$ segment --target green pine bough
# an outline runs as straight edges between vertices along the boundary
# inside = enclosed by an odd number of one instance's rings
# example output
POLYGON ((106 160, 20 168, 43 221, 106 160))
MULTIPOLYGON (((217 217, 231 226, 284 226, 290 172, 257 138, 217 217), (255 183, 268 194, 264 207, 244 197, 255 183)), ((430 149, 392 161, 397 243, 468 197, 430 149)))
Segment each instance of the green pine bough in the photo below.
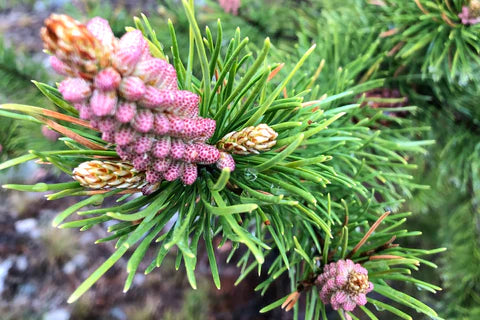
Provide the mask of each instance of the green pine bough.
MULTIPOLYGON (((3 185, 7 188, 22 191, 52 191, 49 200, 80 195, 79 201, 59 214, 52 223, 60 228, 79 228, 81 232, 106 222, 114 222, 108 229, 111 235, 96 242, 114 241, 116 251, 73 292, 68 302, 74 302, 120 259, 128 259, 125 291, 129 290, 136 272, 149 273, 161 266, 165 257, 175 248, 177 267, 183 262, 190 286, 197 288, 195 272, 200 241, 204 242, 213 280, 218 289, 221 285, 213 239, 232 242, 232 255, 237 250, 242 254, 237 263, 240 269, 239 282, 255 269, 267 274, 267 279, 255 288, 263 294, 284 272, 288 276, 293 293, 264 307, 260 312, 266 312, 281 305, 299 317, 298 298, 305 299, 305 319, 327 319, 329 303, 320 298, 317 278, 328 264, 347 259, 362 265, 377 294, 358 309, 372 320, 387 312, 411 320, 410 312, 422 313, 432 318, 439 318, 433 309, 411 296, 398 290, 395 284, 402 282, 436 293, 441 288, 413 277, 421 265, 436 267, 427 257, 444 249, 423 250, 404 246, 404 239, 421 235, 401 227, 410 213, 400 211, 400 206, 413 190, 425 188, 414 183, 408 158, 426 152, 424 147, 433 141, 411 140, 403 128, 416 129, 407 118, 396 116, 396 109, 382 110, 362 107, 362 93, 383 85, 383 79, 363 81, 360 85, 342 77, 325 88, 318 85, 319 72, 305 73, 303 68, 311 56, 325 53, 311 45, 296 62, 286 65, 272 58, 281 56, 267 37, 261 50, 253 50, 238 29, 226 48, 222 48, 222 27, 219 20, 215 38, 208 29, 204 37, 195 19, 193 2, 182 1, 190 29, 189 47, 186 55, 178 47, 174 25, 169 23, 171 54, 166 52, 167 44, 161 44, 146 17, 135 18, 136 29, 141 30, 148 42, 151 55, 172 61, 178 77, 180 89, 191 90, 200 96, 200 116, 216 119, 216 130, 209 142, 213 146, 231 131, 241 132, 251 126, 266 124, 277 131, 276 144, 269 150, 248 155, 233 154, 237 166, 234 171, 208 166, 199 166, 198 177, 193 184, 186 186, 179 181, 163 181, 152 193, 130 198, 139 189, 90 190, 78 182, 28 185, 3 185), (138 269, 148 250, 156 250, 157 254, 144 271, 138 269), (114 206, 102 206, 104 199, 123 193, 114 206), (269 268, 262 267, 268 258, 269 268), (76 213, 80 219, 70 219, 76 213)), ((80 164, 101 157, 118 158, 114 146, 101 138, 89 124, 79 119, 77 111, 62 96, 57 88, 41 83, 35 83, 41 91, 61 112, 26 105, 6 104, 0 106, 2 115, 24 121, 45 123, 64 135, 64 147, 58 150, 31 150, 25 155, 0 164, 1 170, 32 160, 46 162, 69 174, 80 164)), ((339 308, 339 316, 357 319, 355 313, 339 308)))

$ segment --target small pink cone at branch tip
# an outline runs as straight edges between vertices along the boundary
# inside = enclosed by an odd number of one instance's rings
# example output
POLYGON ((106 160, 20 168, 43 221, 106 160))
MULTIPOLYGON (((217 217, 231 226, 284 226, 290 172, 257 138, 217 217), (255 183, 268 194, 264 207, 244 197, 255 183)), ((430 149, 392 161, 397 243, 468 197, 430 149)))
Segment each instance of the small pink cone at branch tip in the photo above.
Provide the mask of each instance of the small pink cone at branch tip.
POLYGON ((365 305, 367 301, 366 294, 373 290, 373 284, 368 279, 368 271, 359 264, 348 259, 330 263, 324 267, 323 273, 318 276, 315 282, 320 288, 320 297, 324 304, 331 304, 334 310, 342 309, 346 311, 353 311, 357 305, 365 305))
POLYGON ((220 156, 216 163, 217 168, 221 170, 222 170, 225 168, 229 168, 230 170, 230 172, 233 172, 235 170, 236 164, 235 166, 235 161, 232 156, 231 154, 224 152, 220 152, 220 156))
POLYGON ((110 67, 100 71, 95 77, 94 82, 96 88, 106 91, 114 90, 117 89, 120 83, 121 79, 121 75, 114 69, 110 67))
POLYGON ((91 90, 89 82, 88 82, 81 78, 68 78, 60 82, 58 89, 63 96, 65 100, 73 103, 82 101, 88 98, 91 94, 91 90))
POLYGON ((144 83, 140 78, 131 76, 123 78, 120 84, 119 91, 120 95, 127 100, 132 101, 136 101, 142 98, 146 93, 146 87, 144 83))

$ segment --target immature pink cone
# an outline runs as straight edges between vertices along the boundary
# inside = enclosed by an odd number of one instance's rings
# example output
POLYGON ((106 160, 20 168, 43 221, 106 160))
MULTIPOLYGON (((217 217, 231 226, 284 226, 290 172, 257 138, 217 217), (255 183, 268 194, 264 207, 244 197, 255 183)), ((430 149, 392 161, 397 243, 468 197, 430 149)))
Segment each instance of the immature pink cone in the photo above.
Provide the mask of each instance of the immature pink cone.
POLYGON ((231 173, 232 172, 234 171, 236 166, 235 163, 235 162, 231 154, 224 152, 220 152, 220 156, 216 163, 217 168, 221 170, 222 170, 225 168, 229 168, 231 173))
POLYGON ((320 289, 320 297, 324 304, 331 304, 334 310, 342 309, 346 311, 353 311, 357 305, 364 305, 367 303, 366 294, 373 290, 373 284, 368 281, 368 271, 359 264, 354 263, 352 260, 341 260, 327 264, 324 268, 323 273, 318 276, 315 283, 320 289))
POLYGON ((63 96, 65 100, 73 103, 82 101, 86 99, 91 95, 91 91, 90 84, 85 80, 81 78, 67 78, 60 83, 58 88, 60 92, 63 96))
POLYGON ((139 30, 136 30, 125 33, 119 41, 117 49, 113 57, 113 65, 118 71, 124 75, 130 74, 134 69, 137 63, 140 59, 144 49, 148 44, 139 30))

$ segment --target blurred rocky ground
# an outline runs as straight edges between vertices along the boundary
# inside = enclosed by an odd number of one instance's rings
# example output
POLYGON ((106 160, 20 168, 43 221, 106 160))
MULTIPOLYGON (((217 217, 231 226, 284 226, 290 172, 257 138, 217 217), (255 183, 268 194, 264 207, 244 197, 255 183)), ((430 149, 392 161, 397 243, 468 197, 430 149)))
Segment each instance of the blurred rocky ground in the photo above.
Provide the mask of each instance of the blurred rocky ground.
MULTIPOLYGON (((106 236, 106 225, 81 232, 75 229, 57 229, 50 226, 54 216, 77 200, 72 198, 65 198, 54 201, 47 201, 42 193, 23 193, 1 189, 0 194, 0 320, 29 319, 55 320, 78 319, 102 319, 123 320, 166 319, 170 320, 191 319, 290 319, 291 315, 278 310, 262 316, 257 312, 270 301, 287 293, 285 288, 279 292, 274 288, 264 297, 254 293, 254 288, 259 279, 254 273, 239 285, 234 285, 239 273, 234 264, 225 264, 229 251, 229 242, 216 251, 222 283, 221 291, 215 288, 209 272, 208 259, 203 246, 199 248, 200 255, 196 272, 199 288, 193 291, 189 286, 183 267, 175 271, 175 255, 168 256, 161 267, 147 276, 138 273, 128 294, 122 292, 126 274, 126 259, 121 260, 89 291, 75 304, 70 305, 66 303, 67 298, 79 284, 114 252, 114 243, 94 244, 95 240, 106 236)), ((53 174, 32 163, 1 174, 0 183, 64 182, 71 178, 64 175, 53 174)), ((147 253, 145 261, 150 261, 156 256, 156 250, 152 249, 147 253)), ((146 262, 141 267, 142 272, 147 266, 146 262)))

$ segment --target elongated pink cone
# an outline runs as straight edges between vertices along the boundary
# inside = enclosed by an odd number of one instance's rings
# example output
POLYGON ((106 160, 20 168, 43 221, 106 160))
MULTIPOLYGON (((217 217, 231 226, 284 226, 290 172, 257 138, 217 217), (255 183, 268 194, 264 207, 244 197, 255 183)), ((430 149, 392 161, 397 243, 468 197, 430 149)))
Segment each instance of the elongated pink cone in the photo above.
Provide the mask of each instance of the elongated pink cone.
POLYGON ((168 181, 173 181, 177 179, 182 176, 183 170, 183 166, 182 162, 172 162, 168 168, 163 174, 165 180, 168 181))
POLYGON ((146 181, 151 184, 154 184, 161 181, 162 179, 162 174, 154 170, 147 170, 146 173, 146 181))
POLYGON ((67 78, 60 83, 58 88, 61 94, 63 95, 64 99, 72 103, 81 102, 86 99, 91 95, 91 90, 89 82, 81 78, 67 78))
POLYGON ((94 82, 96 88, 106 91, 111 91, 117 89, 120 83, 121 79, 121 75, 113 68, 109 67, 100 71, 95 77, 94 82))
POLYGON ((165 158, 170 152, 171 145, 171 141, 170 137, 166 136, 162 137, 152 145, 152 154, 157 158, 165 158))
POLYGON ((119 91, 121 96, 125 99, 131 101, 136 101, 142 98, 146 93, 146 88, 144 82, 140 78, 131 76, 132 77, 127 77, 123 78, 120 84, 119 91))
POLYGON ((125 127, 121 128, 115 132, 115 142, 117 145, 124 146, 134 141, 136 135, 134 130, 128 127, 125 127))
POLYGON ((116 120, 120 122, 121 123, 127 123, 131 121, 135 117, 137 108, 135 102, 130 102, 122 101, 117 105, 117 109, 115 115, 116 120))
POLYGON ((213 164, 219 159, 220 155, 220 151, 213 146, 202 143, 196 143, 195 147, 198 153, 197 159, 196 159, 198 163, 207 165, 209 164, 213 164))
POLYGON ((157 88, 163 90, 178 90, 177 77, 175 68, 172 65, 168 64, 156 78, 152 80, 153 84, 152 85, 157 88))
POLYGON ((90 99, 90 106, 94 115, 97 116, 104 116, 111 115, 115 112, 115 108, 117 103, 117 96, 115 91, 107 91, 95 90, 92 95, 90 99))
POLYGON ((70 67, 55 56, 50 56, 49 62, 53 70, 57 73, 64 76, 74 76, 75 74, 73 70, 70 67))
POLYGON ((135 147, 135 152, 139 154, 143 154, 151 150, 153 144, 153 140, 152 137, 148 136, 143 136, 139 138, 138 138, 135 144, 134 149, 135 147))
POLYGON ((167 117, 162 113, 156 113, 154 116, 154 127, 153 129, 155 133, 159 135, 163 135, 169 132, 170 127, 170 123, 167 117))
POLYGON ((355 264, 352 260, 348 259, 330 263, 324 267, 323 273, 318 276, 315 283, 320 289, 320 297, 324 304, 331 304, 334 310, 342 309, 346 311, 353 311, 357 305, 366 305, 366 294, 373 290, 373 284, 368 279, 368 271, 359 264, 355 264))
POLYGON ((197 166, 194 164, 189 163, 185 163, 183 166, 183 171, 181 179, 182 181, 185 185, 189 185, 193 184, 196 180, 198 175, 197 166))
POLYGON ((147 155, 143 154, 135 155, 132 162, 136 170, 140 171, 144 171, 148 168, 149 160, 147 155))
POLYGON ((180 160, 183 158, 185 150, 185 146, 184 142, 180 139, 172 139, 170 154, 171 158, 175 160, 180 160))
POLYGON ((153 113, 149 110, 141 110, 139 111, 138 111, 134 119, 133 126, 136 130, 143 133, 147 133, 153 129, 154 118, 153 113))
POLYGON ((136 66, 135 70, 134 70, 132 75, 140 78, 146 83, 150 85, 154 84, 153 80, 155 80, 160 77, 167 68, 168 68, 169 64, 164 60, 156 58, 145 59, 140 61, 136 66))
POLYGON ((113 57, 113 64, 116 69, 123 75, 129 75, 134 69, 141 56, 144 49, 148 44, 139 30, 136 30, 125 33, 122 37, 118 43, 117 49, 113 57))
POLYGON ((165 158, 161 159, 156 159, 153 163, 153 168, 158 172, 163 172, 167 170, 171 163, 171 159, 169 158, 165 158))
POLYGON ((235 161, 232 156, 231 154, 224 152, 220 152, 220 156, 216 163, 217 169, 218 167, 221 171, 222 170, 225 168, 229 168, 231 173, 232 172, 234 171, 236 166, 235 161))
POLYGON ((103 47, 109 52, 113 52, 116 46, 117 41, 113 33, 107 20, 100 17, 93 17, 86 25, 87 28, 94 37, 99 40, 103 47))
POLYGON ((193 143, 189 143, 187 144, 186 144, 184 153, 183 160, 188 163, 195 163, 197 159, 198 155, 198 153, 197 149, 193 143))

